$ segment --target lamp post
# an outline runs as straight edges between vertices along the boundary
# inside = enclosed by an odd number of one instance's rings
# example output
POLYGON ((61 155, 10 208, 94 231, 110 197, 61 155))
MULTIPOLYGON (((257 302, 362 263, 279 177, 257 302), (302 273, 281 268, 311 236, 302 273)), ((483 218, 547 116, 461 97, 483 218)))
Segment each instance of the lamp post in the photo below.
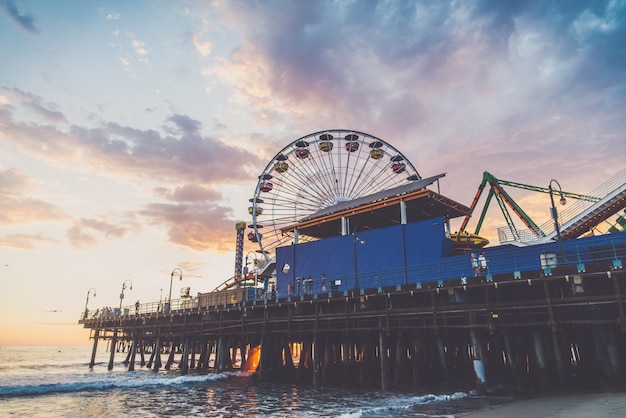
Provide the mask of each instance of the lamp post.
POLYGON ((126 286, 127 283, 131 283, 130 284, 129 290, 132 290, 132 281, 129 279, 123 282, 121 291, 120 296, 120 300, 119 311, 121 316, 122 303, 124 298, 124 291, 127 287, 126 286))
POLYGON ((84 319, 87 319, 88 313, 88 304, 90 292, 93 290, 93 296, 96 297, 96 289, 92 287, 92 288, 89 289, 87 293, 85 306, 84 319))
POLYGON ((180 282, 183 278, 181 269, 177 267, 171 272, 171 278, 170 282, 169 295, 167 303, 167 311, 169 312, 171 309, 171 300, 172 286, 173 278, 175 273, 178 273, 179 277, 180 282))
POLYGON ((358 278, 357 255, 357 241, 361 244, 365 244, 365 240, 357 237, 356 232, 360 225, 356 225, 353 231, 353 248, 354 270, 354 291, 358 296, 360 289, 358 278))
POLYGON ((558 219, 558 212, 554 201, 552 183, 554 182, 558 187, 558 191, 560 195, 560 205, 566 205, 566 200, 563 193, 561 186, 557 180, 551 179, 549 185, 549 192, 551 204, 550 212, 552 218, 554 222, 554 227, 557 237, 557 241, 561 244, 561 237, 559 224, 558 219))
POLYGON ((257 261, 256 257, 256 253, 253 251, 248 251, 245 258, 245 264, 243 273, 244 277, 245 278, 248 274, 250 270, 248 267, 249 263, 250 265, 249 258, 250 254, 252 254, 252 259, 253 267, 256 268, 257 261))

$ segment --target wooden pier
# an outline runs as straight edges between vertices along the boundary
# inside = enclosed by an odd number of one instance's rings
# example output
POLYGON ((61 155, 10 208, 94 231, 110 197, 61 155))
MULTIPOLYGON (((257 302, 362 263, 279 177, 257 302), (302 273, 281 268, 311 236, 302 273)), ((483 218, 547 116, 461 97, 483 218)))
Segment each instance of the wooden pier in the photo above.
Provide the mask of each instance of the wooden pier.
POLYGON ((346 292, 322 293, 275 299, 260 296, 257 300, 221 301, 216 305, 196 303, 165 312, 158 308, 133 314, 86 316, 80 322, 92 331, 93 349, 90 367, 94 367, 97 345, 106 340, 110 346, 109 370, 114 366, 114 355, 124 352, 127 369, 134 370, 137 364, 152 370, 178 368, 181 373, 218 373, 235 368, 254 371, 260 381, 299 381, 314 384, 350 384, 384 389, 427 386, 446 383, 475 384, 479 393, 492 386, 512 387, 521 391, 568 386, 574 384, 621 383, 625 372, 626 324, 622 294, 626 285, 626 274, 619 265, 603 262, 585 264, 584 272, 570 266, 538 271, 482 276, 346 292))

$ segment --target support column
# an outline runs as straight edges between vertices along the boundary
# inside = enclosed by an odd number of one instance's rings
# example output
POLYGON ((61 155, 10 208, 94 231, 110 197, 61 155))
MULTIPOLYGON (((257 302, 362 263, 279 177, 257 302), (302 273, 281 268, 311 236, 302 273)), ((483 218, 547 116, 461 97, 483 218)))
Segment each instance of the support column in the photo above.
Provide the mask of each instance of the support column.
POLYGON ((99 329, 96 329, 95 332, 94 337, 94 341, 92 350, 91 359, 89 364, 89 368, 92 369, 94 368, 96 355, 98 342, 99 336, 99 329))
POLYGON ((208 341, 204 340, 201 343, 201 349, 197 366, 198 371, 199 370, 207 370, 208 368, 207 347, 207 342, 208 341))
POLYGON ((187 337, 184 341, 184 345, 182 357, 180 363, 181 374, 183 375, 187 375, 188 373, 189 367, 188 363, 189 359, 189 354, 190 346, 189 337, 187 337))
MULTIPOLYGON (((129 349, 126 356, 125 360, 123 362, 124 365, 128 365, 130 361, 131 353, 132 355, 132 350, 129 349)), ((126 349, 126 341, 123 342, 122 352, 124 352, 126 349)), ((131 346, 134 346, 134 340, 135 342, 134 338, 131 346)))
POLYGON ((436 338, 437 351, 441 366, 442 367, 444 383, 448 383, 449 379, 448 363, 447 360, 445 349, 441 336, 437 333, 436 338))
POLYGON ((596 357, 601 366, 602 377, 603 383, 607 381, 613 381, 617 379, 619 375, 619 358, 614 337, 610 330, 605 326, 597 326, 593 328, 593 337, 596 357))
POLYGON ((221 335, 218 339, 216 347, 215 360, 214 369, 217 373, 221 373, 224 369, 224 359, 223 361, 224 353, 224 345, 223 338, 221 335))
POLYGON ((406 352, 402 336, 399 332, 396 341, 394 359, 394 387, 400 387, 402 380, 403 375, 403 371, 406 366, 406 352))
POLYGON ((557 369, 559 384, 562 387, 565 383, 565 375, 564 368, 561 355, 561 346, 557 332, 553 331, 551 334, 555 362, 555 364, 557 369))
POLYGON ((112 370, 113 368, 114 360, 114 356, 117 344, 117 329, 115 329, 114 332, 111 342, 110 349, 110 356, 108 366, 108 370, 112 370))
POLYGON ((414 336, 411 350, 412 358, 412 383, 413 387, 417 387, 420 382, 420 374, 419 361, 421 350, 421 346, 423 343, 423 337, 419 336, 414 336))
POLYGON ((343 373, 343 377, 345 381, 349 381, 351 377, 350 373, 353 368, 352 364, 354 357, 352 354, 352 349, 353 349, 352 345, 347 338, 343 341, 342 359, 343 373))
MULTIPOLYGON (((215 344, 214 340, 210 340, 209 342, 208 340, 208 345, 206 354, 206 358, 205 362, 206 366, 206 370, 210 370, 211 369, 210 362, 211 354, 212 354, 214 350, 215 344)), ((214 357, 214 364, 213 368, 215 369, 216 365, 215 356, 214 357)))
POLYGON ((513 345, 511 341, 511 337, 507 331, 503 336, 507 361, 507 365, 510 371, 513 378, 514 383, 518 392, 523 391, 523 382, 518 369, 516 354, 518 354, 513 349, 513 345))
POLYGON ((379 358, 380 362, 381 384, 381 389, 384 391, 388 389, 390 385, 389 382, 389 363, 387 353, 387 349, 385 339, 385 332, 382 326, 382 323, 379 323, 379 358))
POLYGON ((333 368, 333 353, 334 355, 333 348, 334 346, 331 339, 329 335, 325 342, 324 351, 324 355, 322 367, 322 381, 329 381, 333 368))
POLYGON ((483 359, 484 359, 482 347, 482 341, 478 330, 475 326, 477 323, 475 312, 470 312, 469 316, 471 328, 470 329, 470 338, 472 347, 473 361, 473 365, 478 395, 484 395, 486 392, 486 386, 487 384, 483 359))
POLYGON ((170 343, 170 352, 165 367, 166 370, 169 370, 174 361, 174 358, 176 349, 175 342, 172 340, 170 343))
POLYGON ((361 350, 359 367, 358 371, 359 373, 359 382, 361 386, 368 386, 370 378, 370 372, 369 368, 371 348, 370 342, 367 334, 363 334, 361 340, 361 345, 360 350, 361 350))
POLYGON ((240 341, 239 347, 240 357, 241 362, 239 363, 241 364, 240 369, 244 369, 243 368, 247 360, 247 349, 246 344, 243 343, 243 341, 240 341))
POLYGON ((130 352, 130 357, 128 367, 128 371, 134 371, 136 353, 137 349, 138 341, 137 339, 133 339, 132 346, 130 352))
POLYGON ((535 358, 537 363, 537 368, 539 383, 539 389, 543 391, 547 386, 547 362, 545 354, 544 346, 541 334, 539 331, 534 331, 532 335, 533 337, 533 345, 535 354, 535 358))
POLYGON ((605 326, 606 338, 606 343, 607 357, 610 365, 611 377, 615 383, 621 383, 621 362, 614 329, 607 326, 605 326))
POLYGON ((289 376, 293 376, 294 369, 295 369, 292 355, 290 347, 288 342, 284 342, 283 347, 283 352, 284 364, 286 369, 289 376))
MULTIPOLYGON (((150 356, 146 366, 148 369, 152 369, 153 362, 155 361, 156 351, 153 345, 153 349, 150 356)), ((142 365, 143 367, 143 364, 142 365)))
POLYGON ((141 363, 140 363, 142 367, 146 365, 145 356, 145 341, 141 339, 139 341, 139 347, 140 353, 141 363))
POLYGON ((308 369, 312 369, 312 340, 307 337, 303 342, 298 368, 298 377, 299 379, 303 378, 308 371, 308 369))
POLYGON ((191 369, 195 369, 196 365, 195 364, 196 346, 195 342, 192 341, 190 344, 191 346, 190 359, 189 368, 191 369))
POLYGON ((162 341, 161 337, 158 337, 156 343, 155 348, 154 367, 153 369, 155 372, 159 370, 162 366, 161 354, 162 346, 162 341))
POLYGON ((319 335, 314 335, 312 350, 313 357, 312 366, 313 364, 312 371, 312 383, 314 387, 319 385, 320 372, 321 344, 319 335))

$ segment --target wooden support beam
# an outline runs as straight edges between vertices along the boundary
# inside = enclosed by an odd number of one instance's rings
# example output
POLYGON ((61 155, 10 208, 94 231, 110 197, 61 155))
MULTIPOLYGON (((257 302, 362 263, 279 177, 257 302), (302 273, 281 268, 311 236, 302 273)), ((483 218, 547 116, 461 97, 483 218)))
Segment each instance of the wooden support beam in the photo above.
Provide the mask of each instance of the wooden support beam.
POLYGON ((90 370, 94 368, 96 355, 99 336, 100 330, 99 328, 96 328, 94 332, 92 352, 90 361, 89 366, 90 370))

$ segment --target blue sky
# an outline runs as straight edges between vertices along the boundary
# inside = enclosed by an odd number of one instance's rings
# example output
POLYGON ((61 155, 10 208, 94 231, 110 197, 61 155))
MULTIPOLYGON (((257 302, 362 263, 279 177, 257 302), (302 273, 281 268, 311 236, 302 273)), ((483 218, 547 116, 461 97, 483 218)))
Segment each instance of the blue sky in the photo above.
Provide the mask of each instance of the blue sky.
MULTIPOLYGON (((155 301, 168 286, 172 268, 182 267, 186 279, 174 287, 191 286, 193 292, 211 290, 234 272, 234 222, 250 220, 246 208, 262 169, 281 148, 299 137, 326 129, 353 129, 380 137, 404 153, 423 176, 448 173, 441 183, 441 193, 469 206, 485 170, 503 179, 546 187, 555 178, 567 191, 587 193, 624 168, 626 141, 626 1, 211 1, 36 1, 0 0, 0 215, 0 344, 39 343, 87 343, 87 335, 76 323, 89 288, 96 287, 98 296, 90 299, 90 308, 117 304, 120 286, 127 279, 133 280, 132 300, 155 301)), ((547 196, 521 192, 515 196, 538 222, 549 219, 547 196)), ((492 216, 485 225, 487 233, 504 224, 502 217, 492 216)))

